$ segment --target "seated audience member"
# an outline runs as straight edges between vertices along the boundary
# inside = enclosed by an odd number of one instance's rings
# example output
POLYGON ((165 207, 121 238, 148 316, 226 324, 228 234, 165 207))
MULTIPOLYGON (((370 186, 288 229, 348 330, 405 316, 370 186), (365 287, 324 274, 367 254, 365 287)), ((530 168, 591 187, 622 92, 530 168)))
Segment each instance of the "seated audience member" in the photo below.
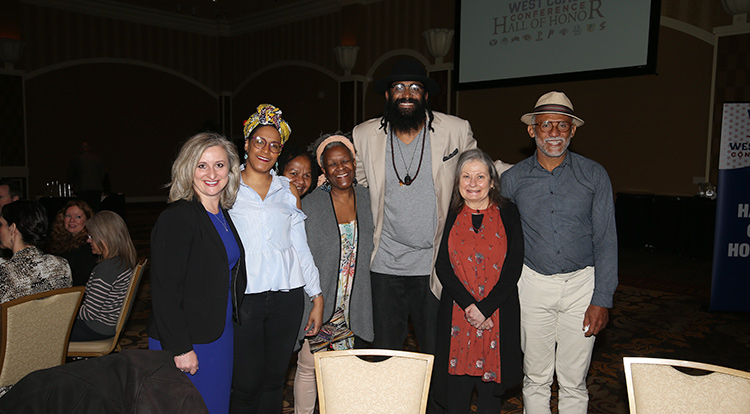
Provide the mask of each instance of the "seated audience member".
POLYGON ((115 335, 115 329, 136 263, 136 251, 125 223, 121 217, 112 211, 101 211, 92 217, 87 223, 89 234, 89 242, 93 252, 101 257, 101 261, 94 268, 86 285, 86 289, 79 313, 75 321, 70 337, 71 341, 88 341, 109 338, 115 335))
MULTIPOLYGON (((0 208, 4 205, 20 199, 21 194, 21 190, 17 182, 6 179, 0 179, 0 208)), ((10 250, 0 248, 0 264, 5 262, 11 255, 10 250)))
POLYGON ((297 188, 300 198, 304 198, 308 194, 317 187, 317 182, 319 173, 316 162, 313 159, 312 155, 301 147, 294 145, 285 145, 279 157, 278 164, 278 175, 282 175, 288 178, 293 185, 297 188))
POLYGON ((17 182, 12 180, 4 179, 0 179, 0 207, 15 201, 19 200, 21 196, 21 190, 17 182))
POLYGON ((43 253, 37 246, 43 243, 46 237, 47 229, 47 214, 43 206, 35 201, 20 200, 4 205, 0 211, 0 247, 12 250, 13 255, 8 261, 0 265, 0 304, 28 295, 71 286, 71 270, 66 260, 60 257, 43 253))
POLYGON ((73 286, 85 286, 92 271, 97 262, 97 257, 92 251, 87 241, 89 233, 86 227, 87 222, 94 214, 90 206, 84 200, 71 200, 58 212, 55 220, 51 227, 49 239, 45 250, 49 253, 61 256, 67 260, 71 268, 72 274, 73 286))

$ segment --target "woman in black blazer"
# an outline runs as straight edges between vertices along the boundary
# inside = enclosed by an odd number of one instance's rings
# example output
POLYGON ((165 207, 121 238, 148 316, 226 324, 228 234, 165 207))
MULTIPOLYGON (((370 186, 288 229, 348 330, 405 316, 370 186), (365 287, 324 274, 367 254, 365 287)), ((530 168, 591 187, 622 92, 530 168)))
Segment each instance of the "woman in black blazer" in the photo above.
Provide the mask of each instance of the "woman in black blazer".
POLYGON ((186 373, 201 393, 211 413, 227 413, 231 388, 233 343, 233 316, 237 320, 237 312, 246 284, 244 252, 235 227, 227 211, 234 204, 240 179, 239 158, 233 145, 220 134, 202 133, 191 138, 185 143, 172 167, 172 180, 170 184, 169 205, 159 216, 151 236, 151 284, 153 309, 147 330, 149 337, 149 348, 167 350, 173 355, 176 367, 186 373))

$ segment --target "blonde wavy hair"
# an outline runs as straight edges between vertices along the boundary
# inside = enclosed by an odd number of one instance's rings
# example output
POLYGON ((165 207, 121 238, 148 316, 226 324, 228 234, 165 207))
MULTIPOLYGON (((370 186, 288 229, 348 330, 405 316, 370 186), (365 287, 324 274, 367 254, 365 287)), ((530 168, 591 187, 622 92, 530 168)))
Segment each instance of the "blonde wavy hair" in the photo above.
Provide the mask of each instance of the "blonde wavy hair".
POLYGON ((235 146, 225 137, 217 133, 205 132, 193 136, 185 142, 172 166, 170 183, 165 186, 170 188, 168 202, 170 203, 180 200, 192 200, 195 196, 193 181, 195 170, 205 150, 214 146, 219 146, 225 149, 228 156, 228 183, 222 191, 219 201, 222 208, 229 209, 234 204, 240 184, 241 177, 239 157, 235 146))
POLYGON ((63 208, 59 210, 52 225, 46 248, 47 253, 58 254, 67 252, 77 248, 87 242, 88 232, 85 226, 78 234, 74 235, 65 229, 64 224, 64 220, 67 209, 73 206, 78 207, 85 215, 87 222, 91 219, 94 213, 91 207, 84 200, 70 200, 63 208))
POLYGON ((92 244, 96 246, 101 253, 101 260, 113 258, 118 258, 120 262, 129 268, 135 267, 137 255, 127 227, 123 219, 115 212, 105 210, 95 214, 86 224, 91 238, 92 244))

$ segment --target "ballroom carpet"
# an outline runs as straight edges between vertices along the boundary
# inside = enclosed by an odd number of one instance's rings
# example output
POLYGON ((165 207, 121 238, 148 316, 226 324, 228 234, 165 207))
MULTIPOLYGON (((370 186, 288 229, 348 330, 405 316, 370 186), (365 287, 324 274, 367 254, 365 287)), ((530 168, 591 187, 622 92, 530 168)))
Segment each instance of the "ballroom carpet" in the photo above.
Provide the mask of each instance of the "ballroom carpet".
MULTIPOLYGON (((620 284, 616 293, 608 327, 598 336, 588 378, 588 387, 590 394, 589 413, 628 413, 628 403, 622 361, 623 356, 647 356, 698 361, 750 371, 750 317, 746 313, 712 312, 708 310, 711 272, 711 262, 644 250, 620 250, 620 284)), ((150 272, 146 269, 135 305, 120 342, 123 348, 148 348, 145 327, 150 311, 150 272)), ((160 203, 128 204, 126 219, 140 258, 148 257, 150 231, 159 213, 166 205, 160 203)), ((293 398, 292 394, 295 363, 292 357, 288 375, 283 413, 293 413, 293 398)), ((520 390, 509 394, 502 408, 502 413, 522 413, 520 390)), ((406 349, 416 350, 414 340, 412 336, 407 340, 406 349)))

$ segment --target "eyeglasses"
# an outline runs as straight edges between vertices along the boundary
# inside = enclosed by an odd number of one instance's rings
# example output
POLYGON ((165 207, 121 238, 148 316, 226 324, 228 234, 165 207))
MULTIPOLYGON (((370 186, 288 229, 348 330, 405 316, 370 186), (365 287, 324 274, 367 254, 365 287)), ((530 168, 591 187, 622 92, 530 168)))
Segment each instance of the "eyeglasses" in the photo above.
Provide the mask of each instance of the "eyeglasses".
POLYGON ((391 84, 391 89, 394 93, 399 95, 404 94, 407 90, 413 95, 420 95, 424 89, 423 85, 415 83, 408 85, 408 86, 402 83, 397 83, 392 85, 391 84))
POLYGON ((544 132, 548 132, 552 130, 553 126, 555 126, 559 132, 567 132, 571 128, 571 123, 567 121, 545 121, 541 123, 536 123, 532 125, 539 126, 540 130, 544 132))
MULTIPOLYGON (((267 143, 266 139, 258 136, 258 137, 251 138, 252 145, 257 149, 261 150, 265 147, 267 143)), ((276 142, 272 142, 268 144, 269 148, 271 152, 277 154, 281 152, 284 145, 276 142)))

